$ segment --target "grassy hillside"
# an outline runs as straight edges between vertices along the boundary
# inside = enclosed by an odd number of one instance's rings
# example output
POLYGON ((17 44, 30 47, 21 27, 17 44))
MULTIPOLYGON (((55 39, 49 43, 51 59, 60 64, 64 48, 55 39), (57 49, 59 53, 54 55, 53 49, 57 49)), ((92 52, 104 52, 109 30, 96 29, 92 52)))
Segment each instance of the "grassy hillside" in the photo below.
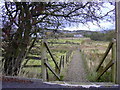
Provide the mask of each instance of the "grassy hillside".
POLYGON ((74 37, 75 34, 80 34, 84 36, 85 37, 87 37, 91 39, 91 40, 100 41, 111 41, 112 38, 115 38, 115 30, 111 30, 99 31, 88 31, 84 30, 70 31, 64 31, 64 30, 60 32, 62 33, 57 36, 62 37, 74 37))

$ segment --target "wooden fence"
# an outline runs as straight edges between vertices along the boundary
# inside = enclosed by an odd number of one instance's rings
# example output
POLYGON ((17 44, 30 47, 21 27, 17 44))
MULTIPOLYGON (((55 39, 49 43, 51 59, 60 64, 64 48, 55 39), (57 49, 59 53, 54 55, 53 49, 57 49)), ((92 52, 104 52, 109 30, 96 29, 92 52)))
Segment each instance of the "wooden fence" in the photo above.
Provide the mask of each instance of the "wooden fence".
POLYGON ((50 44, 70 44, 74 45, 72 44, 76 45, 80 45, 80 43, 68 42, 62 42, 64 43, 58 42, 47 42, 50 44))
POLYGON ((96 80, 99 80, 102 75, 110 68, 112 69, 112 81, 115 82, 116 82, 116 41, 114 38, 113 41, 109 43, 109 45, 104 55, 103 56, 103 57, 100 62, 100 63, 97 68, 96 72, 98 72, 98 76, 97 76, 96 80), (111 53, 112 57, 111 55, 111 59, 104 69, 102 71, 100 70, 102 66, 102 65, 110 51, 111 50, 112 50, 111 53))
POLYGON ((61 80, 60 75, 61 72, 69 62, 70 60, 70 58, 72 51, 67 52, 66 55, 62 55, 60 58, 59 62, 57 64, 57 62, 54 57, 46 41, 43 40, 42 42, 41 49, 41 57, 29 56, 26 57, 27 61, 24 63, 23 68, 31 68, 29 67, 41 68, 41 73, 43 81, 49 81, 49 75, 48 70, 50 70, 57 80, 61 80), (41 60, 41 65, 27 65, 27 62, 30 60, 28 59, 41 60), (47 51, 55 65, 55 69, 51 66, 50 65, 48 62, 48 58, 46 57, 47 53, 47 51))

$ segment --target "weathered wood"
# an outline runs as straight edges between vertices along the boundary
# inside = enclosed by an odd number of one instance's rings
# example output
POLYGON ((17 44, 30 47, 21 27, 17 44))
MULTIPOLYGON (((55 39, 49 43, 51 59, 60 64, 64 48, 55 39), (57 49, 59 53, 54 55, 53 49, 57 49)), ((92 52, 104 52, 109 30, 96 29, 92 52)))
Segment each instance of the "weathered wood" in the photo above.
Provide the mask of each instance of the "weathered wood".
POLYGON ((69 51, 68 54, 68 63, 70 61, 71 51, 69 51))
POLYGON ((28 62, 30 59, 27 59, 22 66, 21 69, 24 68, 24 67, 28 62))
POLYGON ((65 63, 64 56, 63 54, 62 63, 63 69, 65 67, 65 63))
POLYGON ((98 76, 96 79, 96 80, 100 79, 100 78, 111 66, 116 62, 112 60, 111 60, 103 70, 98 76))
POLYGON ((49 81, 49 76, 48 69, 46 69, 47 75, 47 81, 49 81))
POLYGON ((97 73, 99 74, 103 71, 104 67, 102 66, 100 66, 100 68, 97 73))
POLYGON ((114 43, 112 49, 112 60, 114 60, 115 62, 115 64, 113 64, 112 69, 111 67, 112 71, 112 82, 116 83, 114 82, 116 82, 116 43, 114 43))
POLYGON ((44 63, 49 70, 55 75, 58 80, 60 80, 60 79, 59 75, 55 72, 49 64, 49 63, 46 62, 44 63))
POLYGON ((41 65, 27 65, 23 66, 23 68, 35 67, 41 67, 41 65))
POLYGON ((68 53, 66 53, 66 63, 68 63, 68 53))
POLYGON ((30 59, 41 60, 41 57, 29 56, 27 56, 26 59, 30 59))
POLYGON ((47 49, 47 50, 49 53, 51 57, 59 71, 60 71, 60 69, 58 65, 53 56, 46 42, 44 42, 44 44, 47 49))
POLYGON ((43 39, 41 47, 41 67, 42 65, 41 69, 42 77, 43 81, 47 81, 47 75, 46 70, 47 68, 44 63, 46 62, 46 48, 44 43, 45 41, 43 39))
POLYGON ((69 42, 69 43, 68 42, 64 43, 58 42, 47 42, 50 44, 71 44, 79 45, 80 43, 69 42))
POLYGON ((117 52, 117 83, 120 84, 120 1, 116 2, 116 25, 117 39, 117 50, 116 48, 117 52))
POLYGON ((62 64, 62 57, 61 55, 59 65, 60 70, 61 72, 62 64))
POLYGON ((112 48, 113 42, 110 42, 108 47, 105 53, 104 54, 103 58, 101 60, 100 64, 98 66, 96 71, 98 71, 100 67, 104 61, 110 50, 112 48))

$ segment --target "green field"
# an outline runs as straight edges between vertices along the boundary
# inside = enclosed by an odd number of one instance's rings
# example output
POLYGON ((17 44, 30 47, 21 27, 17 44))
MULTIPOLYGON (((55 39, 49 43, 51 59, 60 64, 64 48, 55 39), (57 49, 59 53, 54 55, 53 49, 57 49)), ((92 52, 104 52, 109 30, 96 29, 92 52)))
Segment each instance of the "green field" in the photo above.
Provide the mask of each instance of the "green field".
MULTIPOLYGON (((70 44, 48 44, 49 47, 52 53, 52 54, 54 57, 57 63, 59 64, 61 56, 63 55, 66 56, 66 53, 70 51, 74 50, 78 48, 78 45, 70 44)), ((41 74, 41 68, 23 68, 21 71, 20 76, 22 76, 32 78, 41 78, 40 72, 41 74)), ((31 53, 27 56, 32 56, 41 57, 41 47, 40 49, 41 44, 41 40, 39 40, 35 45, 31 51, 31 53)), ((48 39, 47 42, 57 42, 64 43, 68 42, 81 43, 83 39, 73 39, 69 38, 71 39, 48 39)), ((26 65, 41 65, 41 61, 40 60, 36 60, 30 59, 26 65)), ((55 65, 51 58, 49 54, 47 52, 47 56, 49 64, 51 65, 53 69, 55 69, 55 65)), ((49 71, 49 73, 50 77, 54 77, 52 73, 49 71)), ((26 61, 25 59, 23 62, 23 65, 26 61)))
MULTIPOLYGON (((51 42, 58 42, 63 43, 70 42, 79 43, 79 45, 71 44, 49 44, 49 47, 56 61, 59 63, 61 55, 66 55, 66 51, 67 53, 68 51, 78 49, 78 47, 81 49, 84 62, 85 62, 85 67, 86 71, 88 74, 87 78, 91 81, 95 81, 95 79, 97 75, 97 73, 95 71, 105 51, 106 50, 109 43, 110 42, 96 41, 91 40, 88 38, 82 38, 78 39, 70 38, 65 38, 61 39, 49 39, 46 41, 51 42)), ((41 78, 40 72, 41 74, 41 68, 23 68, 22 71, 24 73, 19 74, 26 77, 34 78, 32 77, 37 78, 41 78)), ((41 56, 40 47, 40 40, 32 50, 30 55, 36 54, 34 55, 40 57, 41 56)), ((98 81, 111 81, 111 77, 109 76, 111 76, 110 69, 106 74, 102 76, 102 78, 98 81)), ((40 65, 41 63, 41 61, 39 60, 32 60, 32 59, 28 61, 27 65, 40 65)), ((55 69, 55 65, 52 60, 49 54, 47 54, 48 61, 52 67, 53 68, 55 69)), ((105 61, 103 65, 104 68, 106 64, 107 64, 110 59, 110 54, 109 54, 105 61)), ((51 78, 52 79, 53 79, 53 75, 49 70, 49 74, 51 78)))

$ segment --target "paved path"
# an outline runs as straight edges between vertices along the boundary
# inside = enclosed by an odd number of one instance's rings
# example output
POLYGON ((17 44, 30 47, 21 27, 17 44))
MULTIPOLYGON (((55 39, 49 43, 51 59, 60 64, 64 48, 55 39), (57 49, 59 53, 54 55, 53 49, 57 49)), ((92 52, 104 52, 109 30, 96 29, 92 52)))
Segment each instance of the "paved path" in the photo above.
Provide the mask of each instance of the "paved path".
POLYGON ((86 75, 85 71, 84 70, 83 61, 81 57, 81 55, 79 51, 80 50, 75 50, 77 51, 74 51, 72 59, 68 67, 67 73, 65 77, 65 81, 78 82, 87 82, 86 75))
MULTIPOLYGON (((108 86, 108 87, 100 85, 96 84, 98 85, 79 85, 65 84, 61 84, 46 82, 42 82, 42 80, 38 79, 32 79, 24 78, 12 77, 10 76, 8 77, 9 76, 5 77, 1 79, 0 78, 0 83, 2 79, 2 90, 22 90, 20 89, 25 90, 55 90, 53 89, 57 90, 55 89, 60 90, 120 90, 120 86, 116 85, 118 86, 112 85, 108 86)), ((1 90, 1 86, 0 88, 1 90)))

